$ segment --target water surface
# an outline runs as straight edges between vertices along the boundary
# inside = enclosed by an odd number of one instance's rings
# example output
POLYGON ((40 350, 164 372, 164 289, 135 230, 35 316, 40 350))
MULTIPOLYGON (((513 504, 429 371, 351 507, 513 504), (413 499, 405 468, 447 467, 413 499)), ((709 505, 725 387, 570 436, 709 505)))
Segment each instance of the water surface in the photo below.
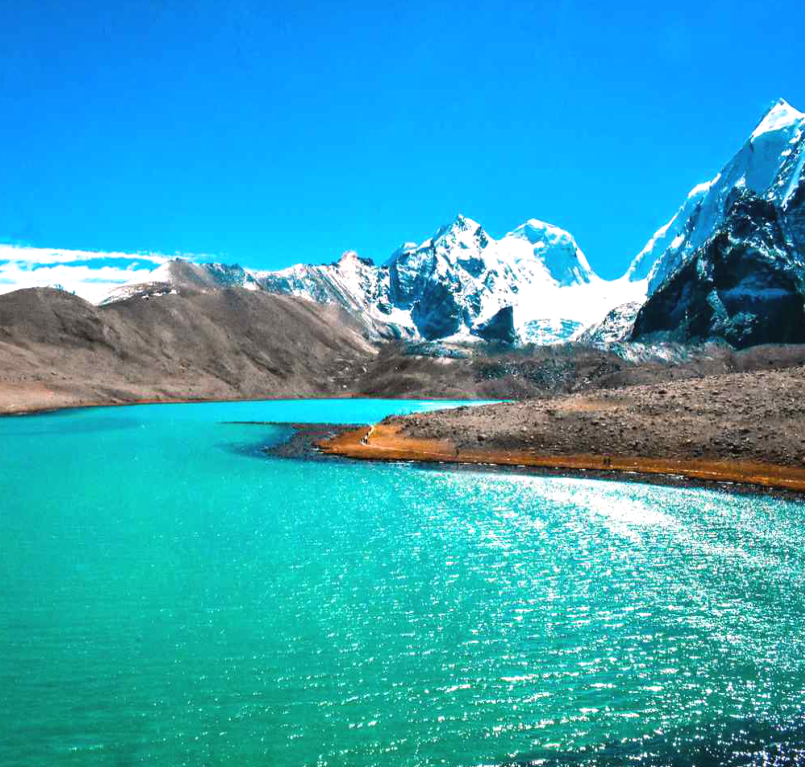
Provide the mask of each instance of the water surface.
POLYGON ((266 457, 257 447, 286 437, 287 428, 228 423, 232 421, 370 422, 392 413, 435 407, 440 404, 346 400, 149 406, 80 410, 0 421, 0 765, 472 765, 513 763, 802 764, 805 675, 805 509, 795 501, 695 489, 335 461, 309 462, 266 457))

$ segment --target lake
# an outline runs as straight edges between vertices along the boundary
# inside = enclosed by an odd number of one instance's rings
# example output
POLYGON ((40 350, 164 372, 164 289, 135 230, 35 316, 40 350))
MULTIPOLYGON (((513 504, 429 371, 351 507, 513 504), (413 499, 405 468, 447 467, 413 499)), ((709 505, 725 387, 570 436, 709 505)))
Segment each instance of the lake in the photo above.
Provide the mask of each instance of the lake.
POLYGON ((136 406, 77 410, 0 420, 0 765, 357 765, 638 764, 793 764, 805 759, 805 504, 773 497, 634 483, 329 460, 270 458, 261 448, 287 438, 289 428, 232 421, 370 423, 392 413, 420 411, 450 403, 340 400, 136 406))

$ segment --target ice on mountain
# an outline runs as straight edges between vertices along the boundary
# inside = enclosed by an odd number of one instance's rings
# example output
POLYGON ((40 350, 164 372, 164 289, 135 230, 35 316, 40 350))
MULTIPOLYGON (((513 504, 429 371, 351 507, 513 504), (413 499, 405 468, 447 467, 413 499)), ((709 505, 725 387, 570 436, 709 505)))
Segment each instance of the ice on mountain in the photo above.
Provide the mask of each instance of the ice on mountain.
POLYGON ((802 151, 805 116, 781 99, 770 108, 740 150, 712 181, 696 186, 671 221, 656 233, 633 261, 626 274, 632 279, 649 277, 649 295, 654 292, 721 226, 734 197, 740 190, 747 190, 783 206, 799 182, 805 163, 805 155, 802 151), (791 158, 798 150, 799 163, 791 164, 791 158))

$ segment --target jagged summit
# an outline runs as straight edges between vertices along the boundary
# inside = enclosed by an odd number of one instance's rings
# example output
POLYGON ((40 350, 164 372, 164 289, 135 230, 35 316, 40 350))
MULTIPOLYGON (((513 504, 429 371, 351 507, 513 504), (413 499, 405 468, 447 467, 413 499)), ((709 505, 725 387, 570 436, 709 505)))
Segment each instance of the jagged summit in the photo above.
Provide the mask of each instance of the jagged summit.
POLYGON ((633 281, 648 279, 648 294, 652 293, 691 257, 722 225, 735 195, 745 190, 780 205, 786 204, 800 186, 805 164, 805 115, 780 98, 773 104, 740 149, 713 180, 694 187, 673 218, 653 236, 632 262, 625 277, 633 281))
POLYGON ((435 247, 441 245, 465 247, 470 248, 476 242, 483 248, 489 239, 480 224, 476 221, 459 213, 452 222, 439 228, 432 237, 421 244, 418 248, 435 247))
POLYGON ((780 98, 771 106, 759 123, 751 135, 750 140, 754 139, 765 133, 779 130, 787 128, 801 121, 805 120, 805 113, 800 112, 793 107, 784 99, 780 98))
MULTIPOLYGON (((548 337, 553 342, 565 340, 581 326, 596 321, 624 298, 618 285, 599 280, 570 232, 533 217, 496 241, 476 220, 460 214, 419 245, 407 241, 381 266, 348 250, 336 261, 320 265, 299 264, 277 271, 252 271, 236 266, 170 261, 151 273, 148 280, 113 291, 107 303, 138 295, 143 297, 190 289, 207 290, 236 285, 250 289, 300 296, 320 302, 341 304, 359 317, 371 335, 434 339, 448 338, 468 340, 515 333, 522 341, 548 337), (551 334, 535 333, 535 321, 540 328, 551 327, 551 334)), ((627 298, 634 298, 633 288, 627 298)))
POLYGON ((338 261, 333 264, 346 266, 360 264, 367 266, 374 266, 374 262, 371 258, 358 256, 359 255, 355 250, 347 250, 342 255, 338 261))
POLYGON ((451 223, 440 228, 443 232, 456 231, 456 232, 469 231, 473 232, 482 226, 477 221, 459 212, 451 223))
MULTIPOLYGON (((593 271, 571 234, 560 228, 535 218, 529 219, 500 239, 492 238, 479 222, 460 213, 419 245, 409 242, 399 247, 375 274, 373 291, 386 299, 382 304, 369 302, 378 319, 394 323, 403 334, 430 339, 442 338, 465 339, 484 335, 478 331, 505 309, 510 309, 511 322, 521 340, 550 338, 551 342, 566 340, 581 326, 597 321, 616 304, 642 297, 642 286, 602 281, 593 271), (551 333, 535 332, 535 321, 540 328, 551 327, 551 333)), ((316 285, 323 273, 308 273, 303 281, 295 281, 293 291, 300 295, 317 296, 316 285)), ((346 281, 346 270, 327 273, 329 283, 346 281)))

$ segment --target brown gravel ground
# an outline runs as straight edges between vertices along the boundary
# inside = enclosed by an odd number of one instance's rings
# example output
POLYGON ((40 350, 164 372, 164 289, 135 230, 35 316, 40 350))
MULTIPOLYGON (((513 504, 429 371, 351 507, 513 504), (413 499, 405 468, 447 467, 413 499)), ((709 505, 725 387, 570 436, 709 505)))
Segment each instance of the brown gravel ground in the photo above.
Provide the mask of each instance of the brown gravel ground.
POLYGON ((449 440, 460 448, 481 446, 508 449, 530 449, 557 455, 585 453, 649 456, 684 459, 739 459, 805 468, 805 366, 792 369, 718 375, 705 378, 582 393, 554 399, 511 403, 422 414, 388 420, 401 425, 402 435, 449 440))
POLYGON ((365 432, 342 436, 322 446, 326 451, 357 458, 445 461, 637 471, 652 473, 674 473, 697 478, 736 481, 805 491, 805 366, 787 369, 725 374, 574 394, 555 398, 458 409, 385 419, 367 436, 365 432))

